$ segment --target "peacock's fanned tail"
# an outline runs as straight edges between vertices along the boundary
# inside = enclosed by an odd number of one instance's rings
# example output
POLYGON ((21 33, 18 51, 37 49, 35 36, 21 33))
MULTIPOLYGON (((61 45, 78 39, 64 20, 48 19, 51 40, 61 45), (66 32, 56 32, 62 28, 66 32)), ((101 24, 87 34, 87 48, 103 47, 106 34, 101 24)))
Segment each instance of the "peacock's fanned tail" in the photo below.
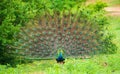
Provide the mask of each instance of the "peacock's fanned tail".
POLYGON ((81 16, 77 13, 78 14, 73 14, 71 13, 67 14, 61 13, 63 14, 54 13, 53 15, 47 14, 46 14, 38 19, 34 20, 29 23, 28 23, 27 27, 21 28, 21 32, 18 35, 19 40, 16 42, 15 43, 14 47, 16 48, 16 52, 24 56, 34 58, 48 58, 55 57, 58 49, 63 49, 65 57, 75 57, 88 56, 92 54, 94 54, 98 51, 100 51, 102 47, 100 47, 101 43, 101 34, 99 34, 99 28, 98 24, 94 24, 90 22, 85 18, 81 18, 81 16))

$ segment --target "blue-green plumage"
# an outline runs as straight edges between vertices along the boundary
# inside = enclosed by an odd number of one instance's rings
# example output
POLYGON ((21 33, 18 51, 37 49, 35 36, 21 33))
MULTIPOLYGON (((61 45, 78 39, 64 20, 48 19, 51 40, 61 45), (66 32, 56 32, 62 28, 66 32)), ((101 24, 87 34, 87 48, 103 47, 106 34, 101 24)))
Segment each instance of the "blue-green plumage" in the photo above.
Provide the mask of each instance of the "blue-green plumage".
POLYGON ((63 56, 62 52, 59 52, 58 55, 57 59, 55 60, 59 63, 60 62, 64 62, 65 58, 63 56))

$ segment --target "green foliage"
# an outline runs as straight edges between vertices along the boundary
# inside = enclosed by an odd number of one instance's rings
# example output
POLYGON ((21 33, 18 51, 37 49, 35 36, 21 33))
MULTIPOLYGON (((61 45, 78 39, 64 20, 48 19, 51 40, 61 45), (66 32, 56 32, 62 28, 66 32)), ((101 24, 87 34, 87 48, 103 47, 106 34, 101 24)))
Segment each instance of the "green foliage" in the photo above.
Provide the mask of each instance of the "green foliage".
POLYGON ((27 3, 25 3, 20 0, 1 0, 0 3, 0 52, 1 50, 0 55, 1 55, 0 58, 0 63, 4 64, 9 63, 11 63, 12 65, 13 61, 13 60, 15 57, 13 53, 14 53, 15 49, 10 47, 10 45, 14 45, 12 44, 18 39, 14 38, 14 34, 15 35, 19 32, 21 25, 25 25, 25 23, 36 15, 34 11, 31 6, 27 3), (12 62, 8 61, 9 60, 10 60, 11 58, 12 62))
MULTIPOLYGON (((96 2, 98 3, 87 5, 89 6, 83 6, 79 9, 82 9, 80 10, 82 18, 85 19, 86 19, 93 23, 93 24, 104 25, 108 24, 107 17, 104 15, 105 13, 104 9, 107 5, 106 4, 101 2, 96 2)), ((104 27, 103 25, 102 27, 104 27)))
POLYGON ((114 53, 118 50, 117 49, 116 43, 115 45, 112 41, 114 37, 114 36, 113 32, 112 35, 107 28, 108 26, 109 28, 110 23, 111 23, 108 18, 107 18, 105 14, 107 13, 104 11, 104 7, 108 6, 106 4, 101 2, 96 2, 98 3, 88 5, 88 6, 82 8, 81 13, 84 18, 88 18, 86 19, 89 20, 92 24, 96 24, 99 26, 94 26, 94 28, 95 28, 99 27, 96 33, 98 33, 103 36, 99 39, 101 39, 103 40, 99 42, 101 42, 100 47, 101 47, 101 51, 99 52, 104 53, 114 53))
POLYGON ((113 40, 111 38, 113 37, 109 36, 105 38, 104 41, 104 43, 100 46, 104 46, 103 47, 102 53, 107 53, 105 54, 109 53, 107 54, 111 53, 115 53, 117 50, 117 48, 115 44, 113 44, 111 40, 113 40))
POLYGON ((115 35, 113 41, 117 46, 119 48, 117 50, 119 54, 120 52, 120 41, 119 43, 120 39, 120 33, 119 35, 120 31, 120 22, 119 24, 120 20, 120 17, 118 16, 113 16, 109 17, 110 26, 109 24, 108 29, 108 30, 110 33, 115 35))

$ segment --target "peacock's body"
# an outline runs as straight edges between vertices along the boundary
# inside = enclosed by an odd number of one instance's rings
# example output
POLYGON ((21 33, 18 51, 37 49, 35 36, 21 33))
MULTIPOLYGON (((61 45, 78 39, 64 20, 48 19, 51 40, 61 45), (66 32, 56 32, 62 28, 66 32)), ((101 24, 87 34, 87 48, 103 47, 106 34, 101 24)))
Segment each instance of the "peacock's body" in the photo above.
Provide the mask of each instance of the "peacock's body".
POLYGON ((64 63, 65 57, 64 59, 63 52, 63 51, 59 49, 58 50, 58 57, 56 59, 57 63, 64 63))
POLYGON ((27 27, 21 29, 21 31, 17 37, 20 39, 16 42, 14 47, 18 48, 17 49, 16 51, 20 54, 26 57, 35 58, 52 58, 56 57, 58 49, 62 49, 64 53, 65 57, 79 57, 88 55, 93 54, 97 51, 100 50, 101 50, 100 43, 101 45, 101 35, 97 32, 99 31, 99 27, 98 24, 94 24, 90 22, 85 19, 81 18, 81 15, 77 14, 73 14, 71 13, 67 14, 61 13, 63 14, 54 13, 53 15, 47 14, 46 14, 38 19, 30 22, 27 27))

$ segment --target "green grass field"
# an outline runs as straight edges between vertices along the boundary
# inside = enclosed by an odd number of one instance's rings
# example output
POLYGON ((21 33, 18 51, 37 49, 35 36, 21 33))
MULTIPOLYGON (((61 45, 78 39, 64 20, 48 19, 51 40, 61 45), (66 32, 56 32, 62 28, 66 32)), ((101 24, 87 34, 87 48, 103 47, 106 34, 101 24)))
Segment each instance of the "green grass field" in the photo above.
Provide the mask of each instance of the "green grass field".
POLYGON ((66 63, 64 64, 57 64, 55 60, 49 60, 35 61, 32 63, 19 65, 18 64, 16 68, 9 67, 9 65, 7 66, 0 66, 0 74, 119 74, 120 72, 120 57, 119 59, 120 54, 114 54, 110 55, 102 55, 94 56, 93 58, 89 59, 66 59, 66 63))

